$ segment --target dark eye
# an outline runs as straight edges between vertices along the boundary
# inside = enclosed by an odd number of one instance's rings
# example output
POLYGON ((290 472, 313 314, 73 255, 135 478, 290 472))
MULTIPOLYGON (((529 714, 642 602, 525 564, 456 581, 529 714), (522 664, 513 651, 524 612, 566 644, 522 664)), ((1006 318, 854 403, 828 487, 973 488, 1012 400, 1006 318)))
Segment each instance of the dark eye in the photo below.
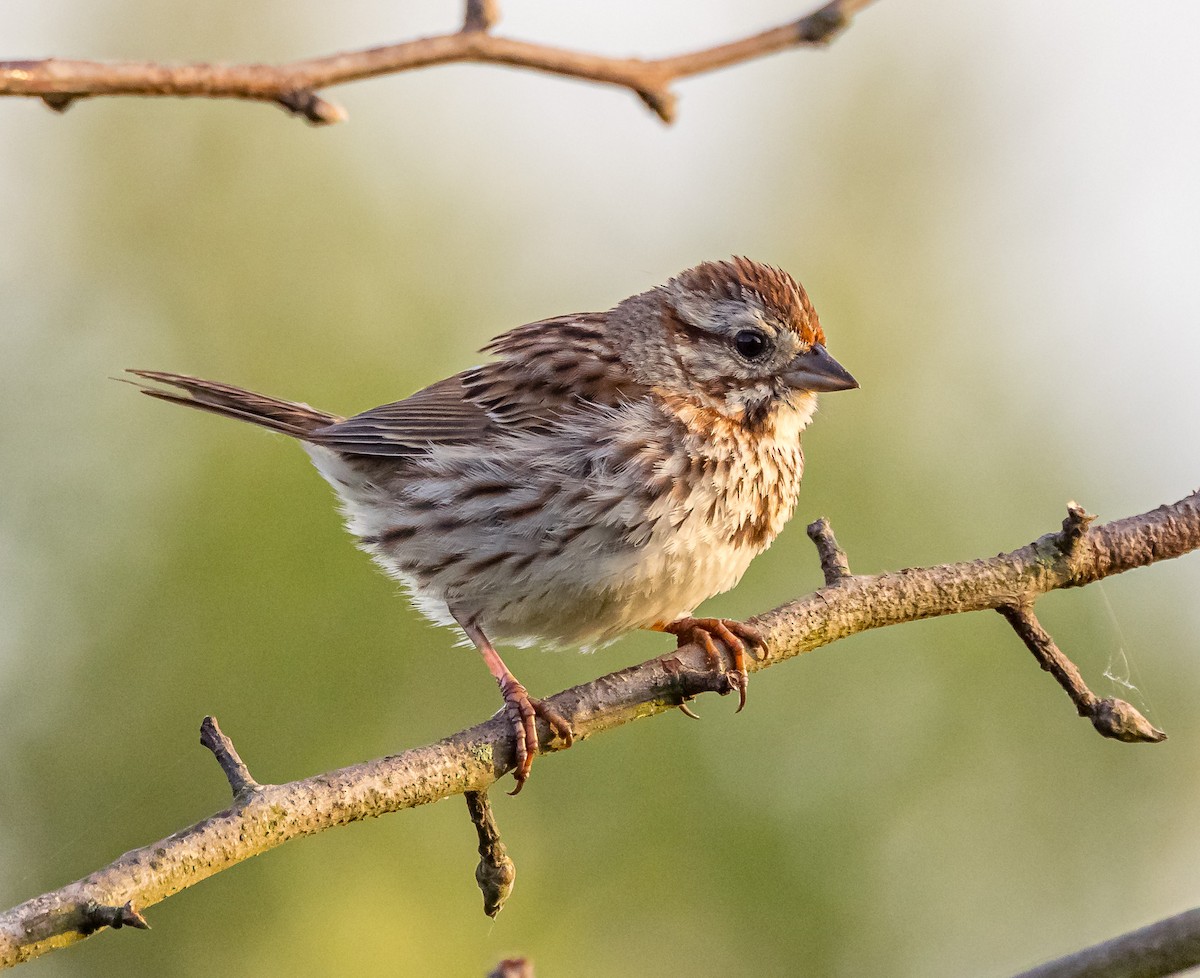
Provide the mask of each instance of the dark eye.
POLYGON ((762 356, 767 350, 769 345, 766 337, 761 331, 753 329, 745 329, 738 332, 734 338, 734 345, 737 352, 746 359, 753 360, 762 356))

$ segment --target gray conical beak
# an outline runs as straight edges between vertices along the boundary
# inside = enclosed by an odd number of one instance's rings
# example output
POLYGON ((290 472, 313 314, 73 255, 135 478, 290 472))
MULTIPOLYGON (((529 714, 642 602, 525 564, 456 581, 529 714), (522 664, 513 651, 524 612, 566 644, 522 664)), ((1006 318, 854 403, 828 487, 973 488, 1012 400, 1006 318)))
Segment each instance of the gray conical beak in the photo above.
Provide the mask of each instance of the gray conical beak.
POLYGON ((808 351, 795 357, 783 374, 784 378, 793 388, 815 392, 826 392, 855 389, 860 386, 853 376, 832 357, 821 344, 814 344, 808 351))

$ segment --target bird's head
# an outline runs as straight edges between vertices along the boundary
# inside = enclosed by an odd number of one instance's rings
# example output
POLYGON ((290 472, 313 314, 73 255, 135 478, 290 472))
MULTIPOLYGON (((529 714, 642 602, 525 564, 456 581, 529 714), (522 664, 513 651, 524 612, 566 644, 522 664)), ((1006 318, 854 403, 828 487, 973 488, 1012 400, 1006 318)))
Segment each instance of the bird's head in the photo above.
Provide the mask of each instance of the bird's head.
POLYGON ((766 417, 784 405, 812 413, 816 393, 857 388, 857 381, 825 350, 825 338, 816 313, 803 289, 787 272, 743 258, 705 263, 681 273, 653 291, 634 298, 642 308, 656 303, 663 328, 661 336, 631 337, 626 353, 634 370, 642 370, 659 390, 694 401, 731 419, 749 422, 766 417))

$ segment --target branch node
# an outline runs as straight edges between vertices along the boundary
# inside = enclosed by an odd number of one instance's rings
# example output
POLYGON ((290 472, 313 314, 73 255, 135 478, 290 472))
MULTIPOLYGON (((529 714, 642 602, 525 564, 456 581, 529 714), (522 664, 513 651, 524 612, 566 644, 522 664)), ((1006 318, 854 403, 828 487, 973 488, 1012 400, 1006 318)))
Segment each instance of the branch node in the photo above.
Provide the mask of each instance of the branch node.
POLYGON ((260 790, 262 786, 250 775, 247 767, 238 754, 232 742, 220 729, 214 716, 206 716, 202 722, 200 734, 200 743, 212 752, 228 781, 235 801, 240 800, 244 795, 260 790))
POLYGON ((1062 531, 1059 536, 1058 545, 1060 551, 1066 556, 1072 555, 1076 550, 1080 541, 1087 531, 1090 525, 1097 517, 1090 513, 1072 499, 1067 505, 1067 515, 1062 524, 1062 531))
POLYGON ((478 848, 480 860, 475 873, 476 881, 483 895, 485 915, 494 919, 501 910, 511 893, 515 881, 516 869, 500 837, 490 800, 486 791, 466 791, 464 797, 471 820, 477 831, 479 841, 478 848))
POLYGON ((677 97, 666 88, 637 88, 636 93, 642 102, 664 123, 668 125, 672 124, 677 116, 677 97))
POLYGON ((807 534, 816 546, 827 586, 834 585, 852 576, 846 555, 837 542, 828 520, 822 517, 807 526, 807 534))
POLYGON ((45 93, 40 96, 45 105, 52 110, 60 114, 65 112, 81 96, 69 93, 45 93))
POLYGON ((498 22, 500 16, 498 0, 467 0, 466 5, 462 33, 487 32, 498 22))
POLYGON ((1157 743, 1167 739, 1167 735, 1161 730, 1155 727, 1136 709, 1126 701, 1114 698, 1106 698, 1098 701, 1090 719, 1096 730, 1106 737, 1128 743, 1157 743))
POLYGON ((147 930, 151 927, 142 914, 138 912, 130 900, 121 906, 105 905, 90 899, 82 909, 83 919, 79 927, 80 932, 86 936, 91 934, 103 927, 118 929, 127 926, 137 929, 147 930))
POLYGON ((850 19, 843 10, 845 0, 833 0, 827 5, 797 21, 795 25, 798 37, 803 44, 828 44, 849 24, 850 19))
POLYGON ((349 116, 343 107, 323 99, 310 89, 296 89, 279 94, 273 100, 286 110, 303 118, 314 126, 336 124, 346 120, 349 116))

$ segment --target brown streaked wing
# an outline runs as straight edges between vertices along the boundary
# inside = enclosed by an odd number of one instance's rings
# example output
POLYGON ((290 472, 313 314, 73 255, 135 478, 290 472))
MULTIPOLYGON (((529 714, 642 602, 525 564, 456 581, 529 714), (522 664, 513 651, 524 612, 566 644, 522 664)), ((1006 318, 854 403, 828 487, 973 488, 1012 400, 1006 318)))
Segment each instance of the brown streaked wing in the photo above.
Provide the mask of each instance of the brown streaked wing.
POLYGON ((346 454, 405 458, 425 455, 433 446, 460 444, 479 441, 499 428, 478 405, 467 399, 463 381, 469 371, 447 378, 417 392, 406 399, 377 407, 338 423, 313 431, 308 437, 310 441, 346 454))
POLYGON ((607 313, 578 313, 526 324, 493 339, 483 350, 498 355, 498 359, 464 375, 467 396, 482 407, 490 418, 508 427, 535 428, 552 422, 560 413, 584 402, 611 406, 645 393, 645 388, 631 379, 606 329, 607 313))
POLYGON ((483 349, 498 356, 498 360, 440 381, 403 400, 379 407, 311 433, 309 440, 347 454, 407 458, 423 456, 434 446, 479 443, 499 435, 550 427, 561 414, 585 403, 612 405, 645 394, 645 388, 631 380, 605 329, 605 314, 588 313, 565 316, 524 325, 499 336, 483 349))

